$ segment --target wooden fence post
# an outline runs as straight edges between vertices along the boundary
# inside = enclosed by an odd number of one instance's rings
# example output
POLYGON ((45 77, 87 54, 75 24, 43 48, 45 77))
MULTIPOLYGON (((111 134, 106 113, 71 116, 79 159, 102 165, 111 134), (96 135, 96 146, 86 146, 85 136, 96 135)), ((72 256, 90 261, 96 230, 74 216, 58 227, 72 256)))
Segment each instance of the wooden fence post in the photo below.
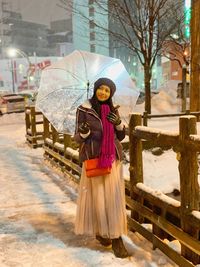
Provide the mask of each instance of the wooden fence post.
MULTIPOLYGON (((141 140, 134 136, 133 133, 135 127, 137 126, 141 126, 142 124, 142 118, 141 114, 137 113, 131 115, 129 123, 129 145, 130 165, 129 169, 130 175, 130 184, 131 188, 130 190, 131 198, 136 200, 139 197, 134 193, 133 189, 134 187, 138 182, 143 183, 143 174, 142 153, 142 144, 141 140)), ((138 221, 142 220, 136 211, 132 211, 131 213, 131 217, 136 220, 138 221)))
POLYGON ((51 125, 52 135, 53 144, 59 140, 59 135, 57 131, 53 125, 51 125))
POLYGON ((49 126, 50 124, 47 118, 43 115, 43 130, 44 128, 43 136, 44 142, 45 140, 45 139, 50 137, 50 131, 49 126))
POLYGON ((31 119, 31 129, 32 141, 33 139, 32 144, 33 146, 37 144, 36 139, 36 119, 35 110, 35 106, 30 106, 31 115, 30 113, 31 119))
POLYGON ((25 109, 25 116, 26 130, 26 135, 28 132, 28 128, 29 130, 31 125, 30 118, 30 111, 29 107, 26 106, 25 109))
POLYGON ((148 114, 145 110, 143 113, 143 125, 146 126, 147 126, 148 120, 148 116, 147 118, 148 114))
MULTIPOLYGON (((188 220, 187 221, 187 216, 194 210, 199 210, 199 194, 198 175, 197 152, 188 149, 185 145, 188 138, 190 134, 197 134, 196 123, 197 120, 195 116, 189 115, 191 116, 184 116, 180 117, 179 122, 180 140, 182 145, 182 149, 180 152, 179 168, 180 178, 181 207, 181 226, 183 230, 188 233, 196 239, 199 240, 199 231, 190 225, 187 224, 188 220)), ((184 246, 182 244, 181 249, 181 255, 195 263, 199 263, 199 256, 184 246)))
POLYGON ((71 139, 71 135, 69 134, 64 134, 64 151, 65 149, 65 152, 67 147, 71 147, 71 141, 72 143, 71 139))
MULTIPOLYGON (((71 145, 71 135, 69 134, 64 134, 64 157, 70 160, 72 160, 72 157, 66 153, 67 147, 70 147, 71 145)), ((70 166, 65 166, 66 170, 70 172, 72 170, 70 166)))

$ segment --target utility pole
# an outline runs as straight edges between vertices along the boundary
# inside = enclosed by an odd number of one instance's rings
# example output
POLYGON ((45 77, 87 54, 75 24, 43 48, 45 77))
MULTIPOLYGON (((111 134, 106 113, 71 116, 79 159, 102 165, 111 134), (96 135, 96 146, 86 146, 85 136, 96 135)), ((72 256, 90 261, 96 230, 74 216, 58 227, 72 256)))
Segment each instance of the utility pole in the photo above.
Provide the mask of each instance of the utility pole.
POLYGON ((200 74, 199 76, 200 70, 200 0, 192 0, 192 5, 191 26, 191 73, 190 82, 191 80, 190 89, 190 110, 193 111, 200 111, 200 74))
POLYGON ((182 88, 181 101, 182 99, 181 110, 183 112, 185 112, 187 108, 187 102, 186 104, 187 100, 186 101, 187 97, 187 80, 186 82, 187 69, 185 63, 182 67, 182 88))
POLYGON ((15 93, 15 85, 14 72, 14 63, 12 57, 11 60, 11 68, 12 82, 12 92, 15 93))

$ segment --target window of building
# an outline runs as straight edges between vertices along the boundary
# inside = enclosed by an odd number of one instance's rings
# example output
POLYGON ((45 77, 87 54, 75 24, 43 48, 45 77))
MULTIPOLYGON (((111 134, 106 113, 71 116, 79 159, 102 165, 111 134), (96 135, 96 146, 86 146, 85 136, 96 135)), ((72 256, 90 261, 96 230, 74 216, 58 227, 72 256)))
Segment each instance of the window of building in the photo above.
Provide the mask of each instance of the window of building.
POLYGON ((89 0, 89 5, 93 5, 94 4, 94 0, 89 0))
POLYGON ((91 32, 90 35, 90 41, 94 41, 95 39, 95 32, 91 32))
POLYGON ((94 29, 95 27, 95 25, 94 20, 90 20, 89 25, 90 29, 94 29))
POLYGON ((90 47, 90 51, 92 52, 96 52, 96 49, 95 44, 91 44, 90 47))
POLYGON ((90 17, 94 17, 94 7, 90 7, 89 10, 89 15, 90 17))
POLYGON ((161 56, 159 54, 157 57, 157 66, 161 66, 162 62, 161 61, 161 56))

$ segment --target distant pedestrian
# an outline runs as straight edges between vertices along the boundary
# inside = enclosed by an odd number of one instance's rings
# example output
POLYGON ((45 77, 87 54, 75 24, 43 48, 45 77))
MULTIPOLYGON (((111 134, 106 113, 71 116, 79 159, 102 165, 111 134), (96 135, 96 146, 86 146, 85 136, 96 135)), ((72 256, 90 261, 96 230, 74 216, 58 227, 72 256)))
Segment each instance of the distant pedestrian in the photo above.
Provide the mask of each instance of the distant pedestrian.
POLYGON ((113 81, 107 78, 99 78, 94 85, 94 92, 92 98, 87 101, 77 108, 76 121, 76 128, 74 136, 75 141, 80 144, 79 154, 80 160, 83 164, 77 206, 77 212, 75 226, 75 234, 86 234, 94 236, 102 245, 107 246, 111 245, 114 253, 116 257, 124 258, 129 256, 127 251, 123 243, 121 236, 127 234, 127 224, 125 204, 125 192, 122 168, 122 146, 120 142, 125 138, 125 128, 121 121, 117 108, 113 106, 112 97, 117 89, 113 81), (89 159, 98 159, 98 167, 103 168, 110 168, 110 173, 94 177, 88 177, 86 167, 89 159))

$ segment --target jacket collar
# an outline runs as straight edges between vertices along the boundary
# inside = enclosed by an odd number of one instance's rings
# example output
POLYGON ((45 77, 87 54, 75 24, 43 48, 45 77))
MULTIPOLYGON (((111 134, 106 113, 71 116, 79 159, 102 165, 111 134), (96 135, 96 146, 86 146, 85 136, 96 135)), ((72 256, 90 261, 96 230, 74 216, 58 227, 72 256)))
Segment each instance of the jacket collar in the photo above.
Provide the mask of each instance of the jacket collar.
POLYGON ((99 119, 99 117, 95 110, 93 109, 91 104, 89 100, 86 100, 80 107, 79 105, 79 110, 81 110, 85 112, 89 112, 93 114, 93 115, 99 119))
POLYGON ((92 106, 89 100, 87 100, 81 105, 83 108, 90 109, 92 108, 92 106))

